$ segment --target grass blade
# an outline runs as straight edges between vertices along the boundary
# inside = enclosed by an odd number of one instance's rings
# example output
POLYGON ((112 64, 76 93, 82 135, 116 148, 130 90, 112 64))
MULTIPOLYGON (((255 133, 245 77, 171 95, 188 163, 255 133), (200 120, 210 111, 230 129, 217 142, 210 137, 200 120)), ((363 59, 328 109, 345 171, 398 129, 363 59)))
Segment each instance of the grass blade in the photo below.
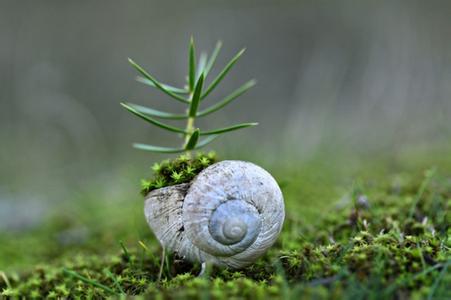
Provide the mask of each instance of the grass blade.
POLYGON ((430 290, 427 300, 431 300, 434 299, 434 294, 436 291, 440 283, 443 278, 447 273, 447 271, 448 267, 451 262, 451 260, 448 260, 445 265, 444 265, 442 270, 439 274, 437 278, 435 280, 430 290))
POLYGON ((196 117, 196 116, 200 101, 204 79, 204 78, 203 74, 201 74, 195 88, 191 101, 188 115, 192 118, 196 117))
POLYGON ((209 136, 198 143, 197 144, 195 148, 193 149, 198 149, 203 147, 209 144, 215 140, 219 135, 211 135, 209 136))
POLYGON ((74 271, 69 270, 67 269, 63 269, 63 272, 68 275, 76 278, 86 283, 91 285, 102 289, 112 294, 117 294, 117 292, 116 292, 107 286, 100 283, 94 280, 88 279, 90 278, 85 277, 74 271))
POLYGON ((135 109, 124 103, 121 103, 122 106, 135 115, 148 122, 154 125, 167 130, 179 133, 183 133, 186 134, 186 131, 180 128, 179 128, 162 123, 150 117, 135 110, 135 109))
POLYGON ((224 68, 219 74, 213 81, 210 85, 206 91, 202 96, 201 99, 204 99, 219 83, 227 74, 234 65, 245 51, 245 49, 242 49, 242 50, 238 52, 224 68))
POLYGON ((228 127, 218 129, 214 130, 201 132, 200 135, 205 135, 218 134, 236 130, 243 128, 254 126, 258 125, 258 123, 241 123, 243 124, 239 124, 228 127))
POLYGON ((5 283, 7 288, 9 289, 13 288, 12 287, 8 278, 6 274, 4 273, 6 272, 0 271, 0 277, 4 282, 5 283))
POLYGON ((170 91, 170 90, 165 89, 164 86, 155 79, 146 71, 140 66, 133 61, 133 60, 129 58, 129 63, 143 76, 154 84, 156 88, 157 88, 166 94, 175 99, 181 102, 185 103, 189 103, 189 101, 183 97, 170 91))
POLYGON ((243 85, 235 91, 229 95, 221 101, 214 105, 198 113, 197 116, 200 117, 204 116, 219 110, 243 94, 248 90, 253 87, 256 83, 256 81, 255 80, 251 80, 243 85))
MULTIPOLYGON (((169 84, 160 83, 160 85, 169 91, 178 94, 189 94, 189 91, 179 88, 168 85, 169 84)), ((136 76, 136 81, 152 87, 156 87, 156 86, 153 82, 146 78, 140 76, 136 76)))
POLYGON ((150 145, 146 144, 137 143, 133 144, 133 146, 134 148, 147 151, 158 153, 178 153, 183 152, 186 150, 183 148, 177 148, 163 147, 150 145))
POLYGON ((195 53, 195 49, 193 37, 192 36, 190 40, 189 51, 189 90, 192 91, 194 90, 195 81, 196 75, 196 71, 195 53))
POLYGON ((103 271, 105 275, 107 275, 112 280, 116 287, 120 292, 123 296, 124 295, 126 294, 124 290, 120 284, 117 279, 111 271, 107 269, 104 269, 103 271))
POLYGON ((185 146, 185 150, 190 150, 195 149, 197 143, 199 139, 199 136, 200 130, 197 128, 192 134, 189 139, 185 146))
POLYGON ((127 249, 122 241, 119 241, 119 243, 122 249, 124 255, 128 262, 129 261, 131 260, 131 257, 127 249))
POLYGON ((152 253, 148 247, 143 243, 145 242, 139 241, 138 242, 138 243, 144 250, 150 254, 152 254, 152 253))
POLYGON ((126 103, 126 105, 132 108, 138 112, 148 116, 160 118, 165 119, 171 119, 176 120, 187 119, 189 115, 185 114, 177 114, 160 111, 154 109, 139 105, 130 103, 126 103))
POLYGON ((206 66, 207 60, 207 54, 204 52, 202 52, 200 56, 198 65, 196 73, 196 80, 198 80, 201 74, 203 74, 204 71, 206 66))
POLYGON ((428 187, 432 178, 433 178, 436 172, 436 168, 433 168, 425 171, 425 177, 422 182, 413 201, 410 209, 409 212, 408 219, 413 218, 418 202, 420 201, 428 187))
POLYGON ((207 76, 214 64, 222 46, 222 42, 220 41, 219 40, 216 44, 215 48, 213 51, 209 61, 208 62, 205 69, 204 76, 207 77, 207 76))

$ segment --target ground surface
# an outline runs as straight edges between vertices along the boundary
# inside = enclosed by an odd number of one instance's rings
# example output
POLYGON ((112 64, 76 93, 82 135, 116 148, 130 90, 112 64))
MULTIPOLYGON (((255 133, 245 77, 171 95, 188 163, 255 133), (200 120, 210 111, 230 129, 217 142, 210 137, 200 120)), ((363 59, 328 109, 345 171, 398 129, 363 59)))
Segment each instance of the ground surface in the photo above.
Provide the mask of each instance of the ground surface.
POLYGON ((161 249, 146 226, 142 212, 143 204, 137 194, 132 197, 128 194, 109 195, 110 202, 100 201, 98 197, 106 197, 95 192, 76 196, 71 203, 62 205, 48 221, 32 231, 7 233, 0 233, 0 292, 4 297, 51 298, 69 297, 74 298, 117 296, 128 294, 174 299, 190 298, 215 299, 253 298, 318 299, 330 298, 367 299, 388 298, 405 299, 450 299, 451 276, 449 271, 451 262, 450 217, 448 213, 451 203, 451 158, 441 154, 427 153, 419 156, 371 157, 360 159, 357 164, 353 158, 343 161, 321 157, 302 163, 292 163, 289 167, 264 165, 279 181, 286 200, 287 216, 283 231, 276 245, 262 258, 246 270, 211 269, 205 277, 196 277, 200 268, 167 255, 161 264, 161 249))

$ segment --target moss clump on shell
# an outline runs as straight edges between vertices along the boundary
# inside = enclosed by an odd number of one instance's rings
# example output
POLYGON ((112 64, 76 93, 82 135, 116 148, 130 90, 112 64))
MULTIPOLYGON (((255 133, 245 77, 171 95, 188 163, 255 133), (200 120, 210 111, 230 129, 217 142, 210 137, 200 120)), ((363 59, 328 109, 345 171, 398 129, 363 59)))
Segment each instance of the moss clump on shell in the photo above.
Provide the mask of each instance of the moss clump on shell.
POLYGON ((171 160, 167 159, 159 163, 155 163, 152 167, 154 174, 150 179, 142 179, 141 184, 141 194, 145 196, 151 191, 157 189, 178 184, 186 183, 190 182, 193 178, 203 170, 218 161, 217 160, 215 152, 203 153, 204 152, 199 152, 194 155, 183 154, 171 160))

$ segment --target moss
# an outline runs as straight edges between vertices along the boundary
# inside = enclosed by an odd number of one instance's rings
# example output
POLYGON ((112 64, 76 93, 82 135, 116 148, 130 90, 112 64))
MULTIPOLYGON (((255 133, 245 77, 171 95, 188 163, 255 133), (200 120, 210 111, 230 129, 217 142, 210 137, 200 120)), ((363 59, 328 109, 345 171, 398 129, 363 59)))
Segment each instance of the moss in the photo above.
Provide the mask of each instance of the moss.
POLYGON ((403 291, 407 294, 414 290, 422 290, 426 286, 433 286, 442 272, 446 271, 451 259, 449 241, 450 222, 447 213, 450 209, 450 187, 447 179, 433 181, 436 186, 423 192, 421 187, 429 179, 427 174, 425 180, 419 184, 420 188, 413 196, 409 193, 402 196, 384 193, 375 193, 374 198, 363 195, 354 195, 353 204, 335 211, 324 218, 321 225, 307 231, 307 236, 300 246, 293 244, 297 249, 285 250, 282 255, 284 268, 289 276, 297 281, 306 281, 337 276, 347 278, 348 284, 351 277, 355 277, 360 283, 392 287, 384 291, 389 296, 403 291), (366 198, 364 206, 357 200, 366 198))
MULTIPOLYGON (((391 188, 394 176, 387 175, 377 182, 361 180, 347 191, 339 203, 331 203, 327 210, 318 211, 316 222, 307 221, 299 214, 287 210, 287 218, 280 238, 267 254, 252 265, 242 270, 212 268, 206 277, 198 278, 200 267, 170 255, 165 256, 162 264, 160 247, 155 239, 136 240, 134 228, 124 234, 134 237, 124 244, 107 244, 115 235, 114 229, 128 227, 124 225, 97 231, 83 247, 62 248, 60 257, 49 259, 59 252, 45 244, 41 249, 38 243, 32 244, 42 252, 49 251, 44 263, 20 272, 0 273, 0 293, 5 297, 44 298, 101 298, 117 294, 139 295, 144 298, 169 299, 196 299, 201 298, 224 299, 301 299, 366 299, 377 298, 396 299, 451 298, 447 289, 451 283, 449 268, 451 261, 451 234, 450 224, 451 182, 449 176, 438 174, 431 176, 429 172, 424 176, 416 174, 403 175, 403 181, 396 180, 396 189, 391 188), (88 251, 92 248, 98 251, 88 251)), ((212 156, 200 155, 188 161, 183 157, 176 160, 155 165, 156 176, 174 184, 177 176, 172 174, 202 169, 215 160, 212 156)), ((298 195, 288 189, 283 191, 288 206, 299 200, 298 195)), ((143 220, 143 231, 137 235, 149 235, 143 220)), ((135 211, 127 216, 136 216, 135 211)))
POLYGON ((155 189, 178 184, 190 182, 193 178, 203 170, 217 161, 215 152, 204 153, 200 152, 193 156, 185 154, 171 160, 165 160, 159 163, 155 163, 152 167, 153 175, 150 179, 142 179, 141 184, 141 193, 144 195, 155 189))

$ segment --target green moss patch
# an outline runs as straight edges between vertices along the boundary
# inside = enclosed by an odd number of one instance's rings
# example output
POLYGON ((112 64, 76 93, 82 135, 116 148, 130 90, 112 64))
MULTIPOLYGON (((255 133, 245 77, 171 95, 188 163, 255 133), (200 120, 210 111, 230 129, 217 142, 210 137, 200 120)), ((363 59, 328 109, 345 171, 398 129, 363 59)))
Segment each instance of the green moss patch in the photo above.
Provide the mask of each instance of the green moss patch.
MULTIPOLYGON (((399 174, 386 173, 381 179, 358 180, 341 197, 340 201, 330 201, 327 209, 318 210, 316 222, 306 221, 298 211, 287 209, 287 216, 282 233, 276 244, 257 262, 242 270, 211 268, 204 277, 198 277, 200 266, 186 262, 169 254, 162 256, 162 250, 155 239, 139 240, 133 231, 123 233, 131 238, 126 245, 116 242, 111 246, 105 246, 111 239, 111 230, 99 230, 86 245, 73 252, 66 249, 55 259, 46 261, 25 271, 0 273, 0 290, 3 297, 46 298, 101 298, 110 296, 137 295, 143 298, 172 299, 397 299, 450 299, 451 230, 449 213, 451 202, 451 178, 444 173, 432 170, 425 173, 399 174), (94 254, 88 246, 97 250, 94 254)), ((163 162, 156 171, 168 181, 173 171, 182 172, 192 163, 199 164, 201 155, 186 162, 183 158, 174 162, 163 162)), ((288 208, 300 201, 296 188, 298 177, 294 174, 283 191, 288 208)), ((319 195, 321 186, 313 185, 309 188, 319 195)), ((143 221, 143 230, 146 236, 150 234, 143 221)), ((206 157, 213 162, 213 157, 206 157)))
POLYGON ((195 156, 184 154, 172 160, 167 159, 159 163, 155 163, 152 167, 154 174, 150 179, 143 179, 141 182, 141 193, 145 195, 153 190, 168 186, 189 182, 204 169, 213 164, 217 161, 215 152, 210 152, 206 154, 202 152, 198 152, 195 156))

